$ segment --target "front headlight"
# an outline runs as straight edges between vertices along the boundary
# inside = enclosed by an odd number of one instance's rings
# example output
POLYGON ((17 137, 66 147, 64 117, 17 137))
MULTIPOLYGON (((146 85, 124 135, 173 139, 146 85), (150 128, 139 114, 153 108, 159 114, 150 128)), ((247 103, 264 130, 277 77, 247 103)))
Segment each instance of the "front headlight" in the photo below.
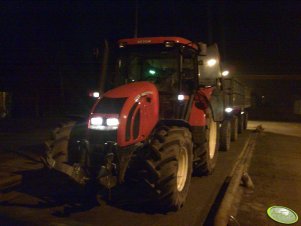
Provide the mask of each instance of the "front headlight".
POLYGON ((106 121, 107 126, 118 126, 119 124, 119 119, 117 118, 107 118, 106 121))
POLYGON ((114 130, 118 129, 119 123, 118 115, 117 114, 115 118, 115 114, 111 116, 111 117, 107 115, 99 116, 93 116, 90 118, 88 127, 89 129, 98 130, 114 130))
POLYGON ((90 120, 90 124, 94 126, 101 126, 103 123, 103 118, 101 117, 92 117, 90 120))

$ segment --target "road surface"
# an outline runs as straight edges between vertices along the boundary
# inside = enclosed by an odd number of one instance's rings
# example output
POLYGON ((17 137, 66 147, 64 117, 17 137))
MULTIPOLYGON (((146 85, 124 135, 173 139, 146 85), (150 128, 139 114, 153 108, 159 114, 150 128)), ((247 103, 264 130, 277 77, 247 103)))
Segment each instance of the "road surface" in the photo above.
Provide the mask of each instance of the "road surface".
POLYGON ((301 215, 301 143, 301 123, 272 122, 258 121, 250 122, 250 129, 261 123, 265 131, 258 137, 256 145, 249 170, 249 173, 255 185, 255 191, 244 191, 242 198, 238 207, 237 219, 241 226, 272 226, 283 225, 274 221, 267 216, 267 209, 272 206, 285 206, 295 211, 299 216, 299 221, 292 225, 301 225, 300 217, 301 215))

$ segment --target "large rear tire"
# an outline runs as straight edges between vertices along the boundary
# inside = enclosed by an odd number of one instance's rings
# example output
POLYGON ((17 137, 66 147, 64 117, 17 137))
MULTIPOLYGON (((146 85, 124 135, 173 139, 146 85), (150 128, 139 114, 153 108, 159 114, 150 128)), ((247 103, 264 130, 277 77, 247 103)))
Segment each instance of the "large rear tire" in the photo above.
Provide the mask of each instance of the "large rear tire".
POLYGON ((141 150, 145 152, 138 159, 140 167, 139 174, 146 183, 154 192, 154 198, 152 205, 157 209, 164 211, 169 211, 171 210, 176 211, 182 207, 186 199, 189 189, 192 171, 192 140, 190 131, 186 128, 173 126, 171 127, 162 127, 157 130, 150 144, 148 151, 141 150))
POLYGON ((220 150, 223 151, 228 151, 230 150, 231 136, 231 122, 229 120, 225 119, 222 124, 221 128, 220 139, 220 150))
POLYGON ((202 134, 203 137, 196 138, 203 141, 200 145, 197 145, 198 150, 195 150, 195 153, 197 153, 196 160, 194 166, 194 175, 199 176, 204 175, 208 175, 212 174, 216 164, 219 147, 220 132, 219 123, 215 122, 213 119, 211 111, 210 111, 206 114, 206 118, 207 124, 204 129, 204 131, 202 134))

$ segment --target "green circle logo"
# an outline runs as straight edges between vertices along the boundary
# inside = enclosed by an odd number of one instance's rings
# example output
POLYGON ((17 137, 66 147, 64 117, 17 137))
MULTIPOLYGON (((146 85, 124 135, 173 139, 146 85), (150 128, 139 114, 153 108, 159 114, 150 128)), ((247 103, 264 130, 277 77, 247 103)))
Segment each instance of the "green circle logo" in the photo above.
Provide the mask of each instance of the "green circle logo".
POLYGON ((287 224, 292 224, 297 222, 298 220, 298 215, 292 210, 286 207, 280 206, 271 206, 267 211, 268 216, 275 221, 280 223, 287 224))

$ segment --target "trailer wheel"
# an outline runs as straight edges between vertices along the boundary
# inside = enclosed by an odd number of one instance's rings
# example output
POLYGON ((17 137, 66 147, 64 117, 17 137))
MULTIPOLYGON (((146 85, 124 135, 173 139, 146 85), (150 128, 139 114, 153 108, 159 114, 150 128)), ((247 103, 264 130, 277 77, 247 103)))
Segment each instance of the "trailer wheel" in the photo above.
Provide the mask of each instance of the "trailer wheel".
POLYGON ((244 115, 244 122, 243 127, 245 131, 247 129, 248 121, 248 112, 245 112, 244 115))
POLYGON ((207 124, 204 129, 203 138, 199 138, 204 142, 199 145, 198 150, 195 151, 198 155, 194 164, 194 172, 193 172, 195 176, 207 175, 212 174, 216 164, 219 147, 220 132, 219 123, 215 122, 213 119, 211 111, 210 111, 206 114, 206 118, 207 124))
POLYGON ((172 126, 174 127, 163 127, 157 130, 150 144, 148 151, 143 153, 139 160, 140 169, 139 172, 142 178, 154 193, 152 205, 158 209, 164 211, 177 210, 182 207, 186 199, 189 189, 192 171, 192 140, 190 131, 186 128, 178 127, 172 126))
POLYGON ((236 141, 238 138, 238 120, 237 116, 233 116, 231 120, 231 139, 232 141, 236 141))
POLYGON ((243 132, 244 128, 244 114, 240 114, 238 117, 238 132, 239 134, 243 132))
POLYGON ((221 127, 220 140, 220 150, 223 151, 228 151, 230 150, 231 136, 231 123, 228 119, 224 120, 221 127))

